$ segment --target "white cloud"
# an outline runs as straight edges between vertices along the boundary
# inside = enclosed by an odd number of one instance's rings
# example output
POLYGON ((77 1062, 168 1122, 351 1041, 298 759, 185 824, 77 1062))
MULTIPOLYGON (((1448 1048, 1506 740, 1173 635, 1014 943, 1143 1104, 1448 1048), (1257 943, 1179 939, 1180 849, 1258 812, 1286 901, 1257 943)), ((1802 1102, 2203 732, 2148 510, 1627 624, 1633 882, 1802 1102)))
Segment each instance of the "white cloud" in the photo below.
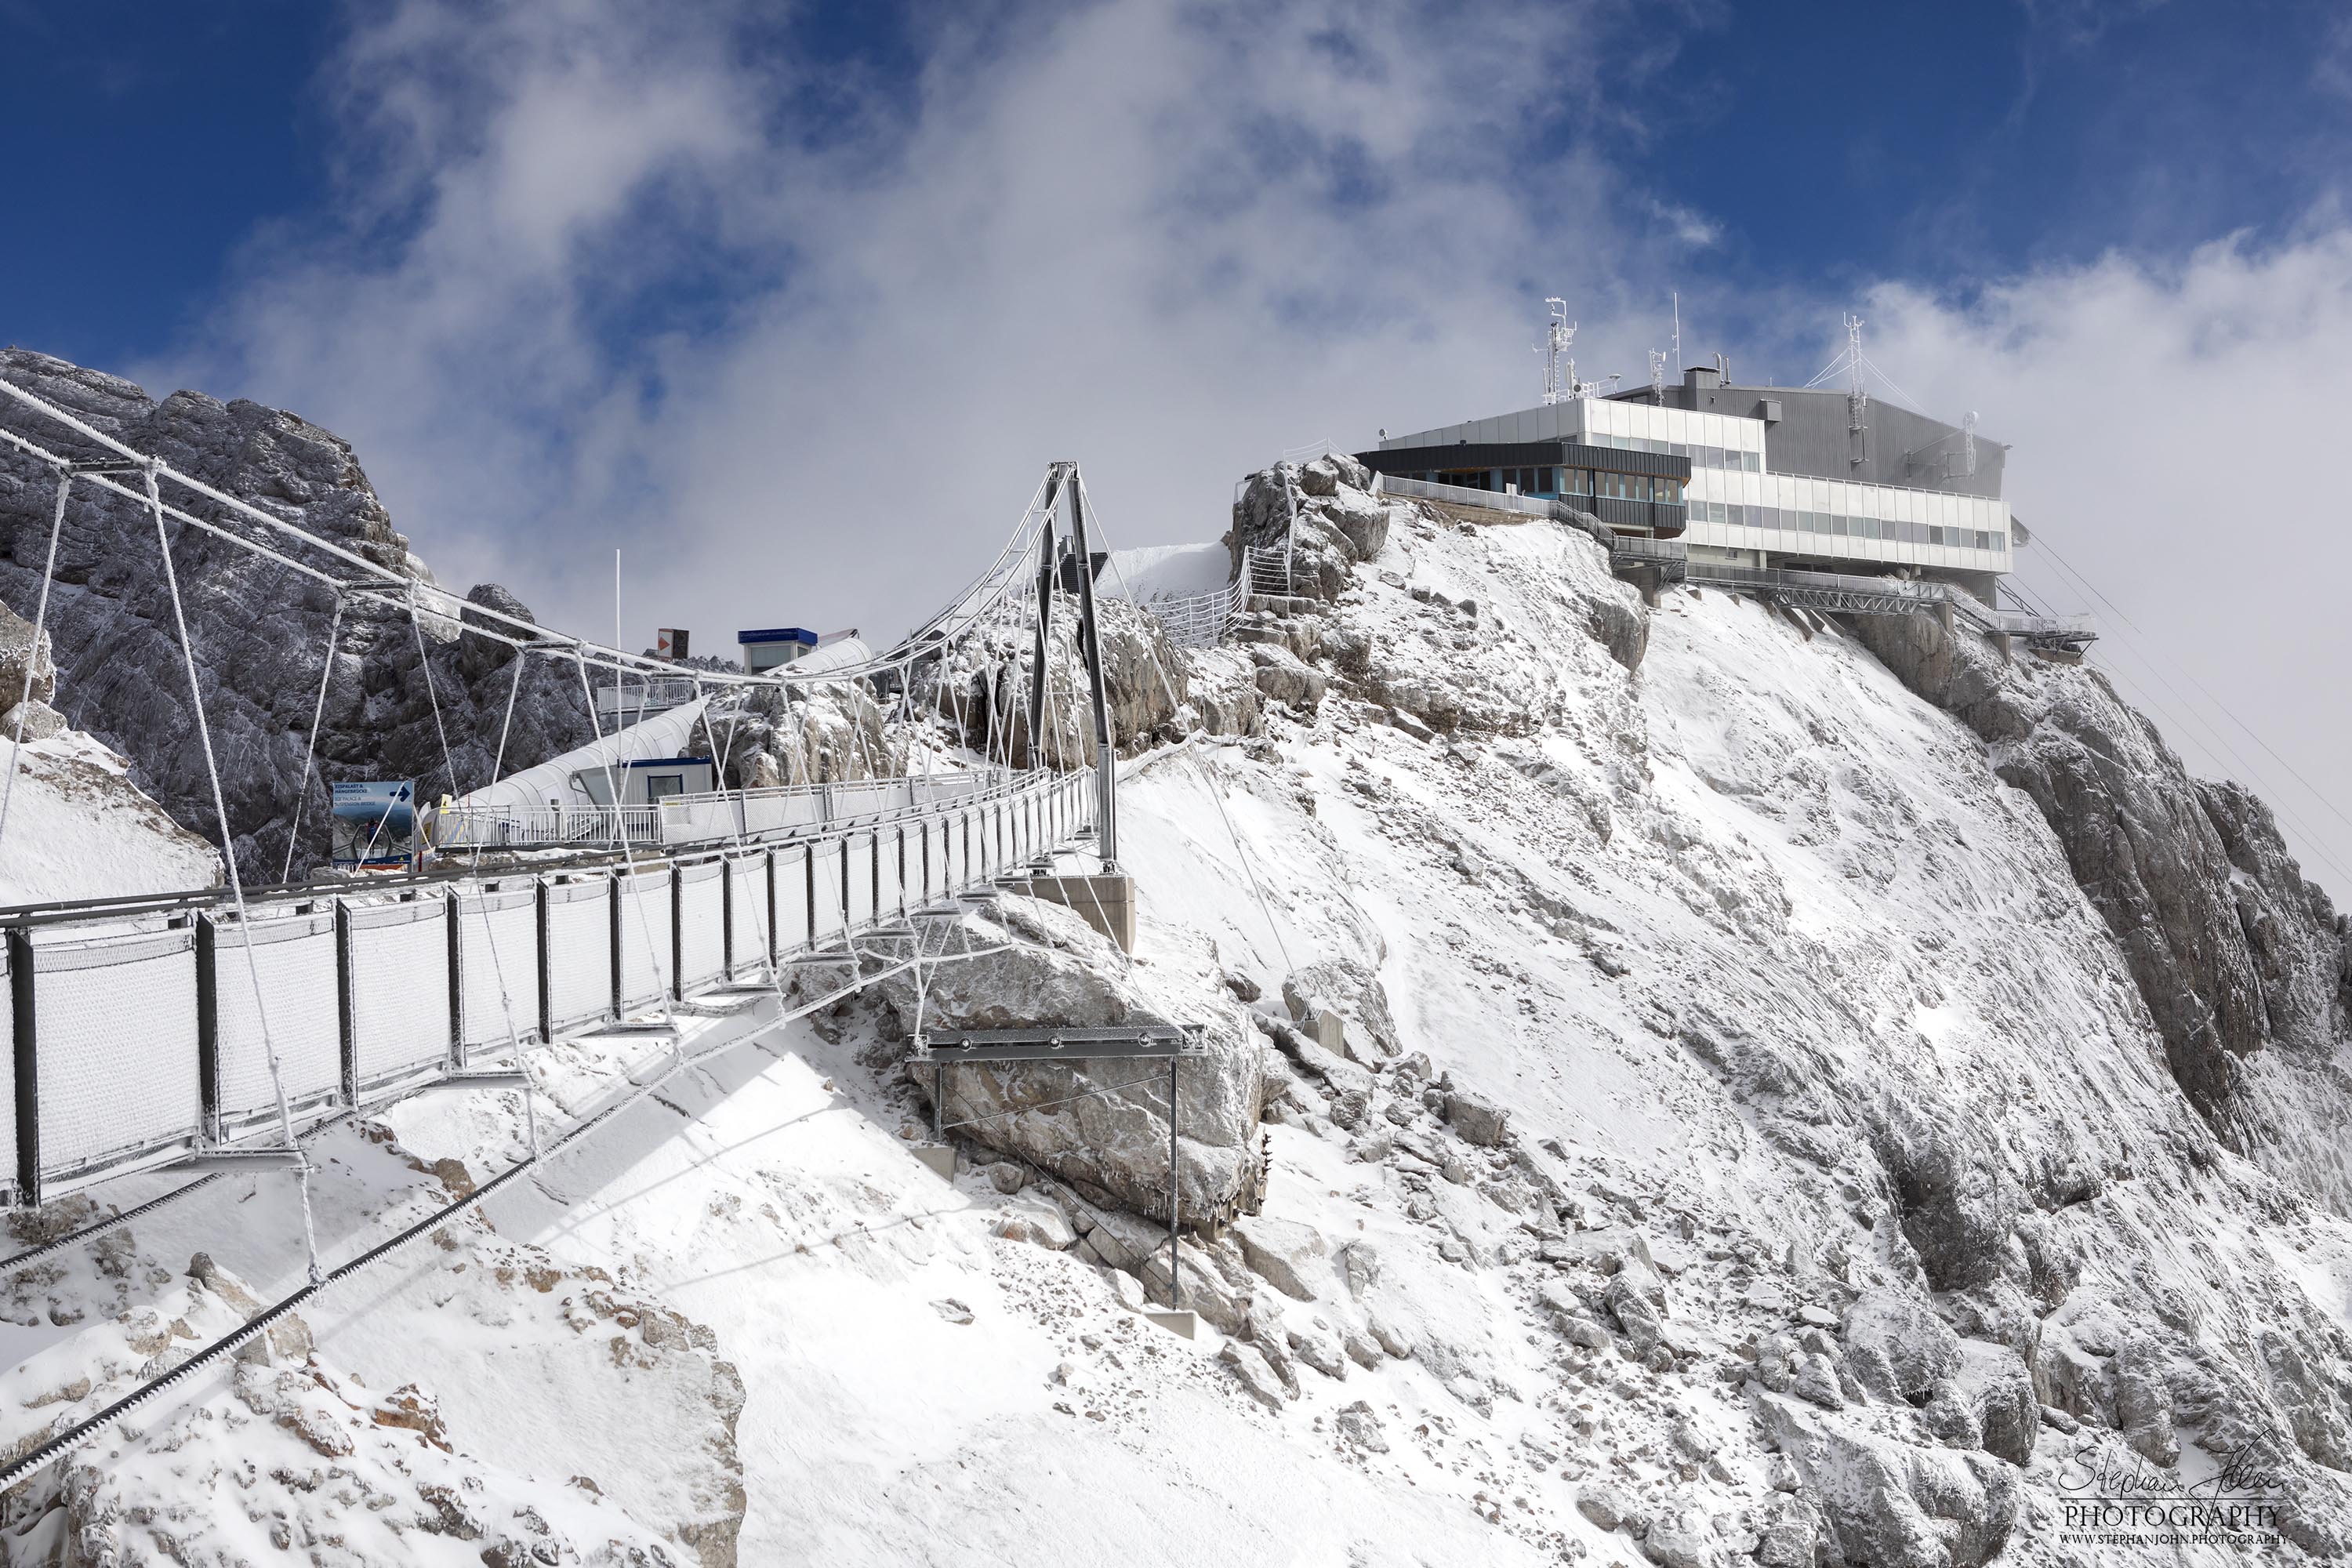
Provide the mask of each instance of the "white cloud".
POLYGON ((2352 576, 2352 511, 2333 475, 2352 416, 2352 232, 2330 220, 2273 247, 2223 240, 2161 268, 2121 257, 2003 280, 1965 309, 1890 283, 1870 297, 1871 354, 1935 409, 1981 408, 1987 435, 2010 441, 2007 495, 2042 542, 2021 557, 2024 584, 2061 607, 2100 613, 2108 634, 2096 655, 2197 770, 2257 783, 2304 851, 2307 873, 2352 903, 2352 729, 2345 721, 2344 676, 2352 659, 2339 586, 2352 576), (2097 591, 2077 590, 2061 558, 2097 591))
MULTIPOLYGON (((716 12, 580 0, 500 9, 412 0, 364 21, 322 83, 341 124, 336 221, 257 235, 237 289, 184 353, 143 376, 288 405, 351 437, 401 523, 448 581, 503 580, 557 625, 608 626, 611 547, 628 550, 628 637, 682 623, 721 647, 735 626, 797 622, 896 634, 985 560, 1049 458, 1079 458, 1118 543, 1215 538, 1237 477, 1296 441, 1433 424, 1532 402, 1542 296, 1565 293, 1585 323, 1583 371, 1640 370, 1643 348, 1664 341, 1672 263, 1714 236, 1710 216, 1630 190, 1585 153, 1538 155, 1564 124, 1601 121, 1672 51, 1625 35, 1615 6, 1506 0, 1467 19, 1404 4, 1172 5, 1118 0, 1035 14, 979 10, 933 19, 908 75, 816 73, 716 12), (698 312, 665 312, 681 278, 698 312)), ((1874 355, 1937 411, 1981 408, 1988 434, 2010 441, 2016 509, 2179 661, 2323 788, 2352 768, 2338 693, 2346 641, 2328 591, 2352 563, 2327 477, 2352 328, 2352 238, 2326 213, 2267 251, 2221 244, 2161 270, 2122 258, 2000 281, 1965 308, 1890 282, 1866 298, 1874 355)), ((1705 285, 1684 289, 1685 321, 1764 321, 1734 366, 1805 374, 1830 356, 1839 300, 1705 285)), ((2352 834, 2236 731, 2226 732, 2339 862, 2352 867, 2352 834)), ((2199 737, 2118 635, 2104 648, 2199 763, 2199 737)), ((2074 597, 2039 560, 2025 575, 2069 609, 2074 597)))

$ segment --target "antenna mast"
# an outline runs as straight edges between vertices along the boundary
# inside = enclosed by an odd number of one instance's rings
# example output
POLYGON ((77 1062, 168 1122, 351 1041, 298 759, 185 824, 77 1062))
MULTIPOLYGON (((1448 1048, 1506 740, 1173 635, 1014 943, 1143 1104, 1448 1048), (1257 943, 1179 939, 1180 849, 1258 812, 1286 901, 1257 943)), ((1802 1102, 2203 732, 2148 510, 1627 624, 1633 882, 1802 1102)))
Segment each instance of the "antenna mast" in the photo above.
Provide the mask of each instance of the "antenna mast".
POLYGON ((1549 311, 1547 340, 1542 351, 1545 356, 1544 405, 1551 405, 1581 395, 1575 376, 1573 358, 1567 356, 1577 330, 1577 322, 1568 321, 1565 300, 1549 297, 1545 302, 1549 311))
POLYGON ((1664 406, 1664 389, 1666 355, 1659 350, 1648 350, 1654 402, 1658 406, 1664 406))
POLYGON ((1970 410, 1964 416, 1962 426, 1963 459, 1965 475, 1973 479, 1978 469, 1978 456, 1976 432, 1979 417, 1977 411, 1970 410))
POLYGON ((1672 351, 1675 362, 1673 367, 1678 374, 1682 368, 1682 343, 1679 321, 1679 299, 1678 290, 1673 293, 1673 322, 1672 351))
POLYGON ((1863 318, 1848 313, 1843 317, 1848 332, 1847 356, 1850 369, 1849 407, 1851 447, 1850 465, 1858 468, 1865 461, 1865 439, 1868 396, 1864 384, 1861 331, 1864 324, 1863 318))

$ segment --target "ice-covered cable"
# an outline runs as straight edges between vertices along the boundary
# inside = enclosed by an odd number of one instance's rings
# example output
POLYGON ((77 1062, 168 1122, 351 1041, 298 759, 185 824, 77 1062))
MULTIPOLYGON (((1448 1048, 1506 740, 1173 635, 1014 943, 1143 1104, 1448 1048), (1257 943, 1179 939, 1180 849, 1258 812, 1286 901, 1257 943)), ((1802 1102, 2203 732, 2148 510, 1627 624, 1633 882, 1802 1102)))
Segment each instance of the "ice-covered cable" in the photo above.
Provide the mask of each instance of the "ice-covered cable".
POLYGON ((330 630, 306 752, 304 772, 298 791, 289 835, 285 862, 281 871, 281 882, 290 881, 291 861, 298 848, 304 806, 307 801, 310 773, 315 768, 317 743, 323 716, 323 708, 334 666, 340 626, 344 607, 344 595, 339 589, 335 595, 330 630))
POLYGON ((0 842, 5 842, 5 826, 16 775, 20 768, 26 723, 35 697, 34 686, 39 661, 41 642, 46 633, 46 613, 63 521, 73 477, 69 472, 58 472, 53 518, 33 627, 24 660, 23 688, 18 704, 8 773, 5 784, 0 786, 0 842))
POLYGON ((310 1192, 310 1162, 297 1141, 252 940, 252 931, 208 723, 154 470, 151 465, 146 474, 146 483, 189 686, 192 706, 220 830, 225 868, 238 918, 240 942, 275 1097, 284 1147, 297 1152, 302 1221, 310 1281, 315 1286, 323 1279, 310 1192))

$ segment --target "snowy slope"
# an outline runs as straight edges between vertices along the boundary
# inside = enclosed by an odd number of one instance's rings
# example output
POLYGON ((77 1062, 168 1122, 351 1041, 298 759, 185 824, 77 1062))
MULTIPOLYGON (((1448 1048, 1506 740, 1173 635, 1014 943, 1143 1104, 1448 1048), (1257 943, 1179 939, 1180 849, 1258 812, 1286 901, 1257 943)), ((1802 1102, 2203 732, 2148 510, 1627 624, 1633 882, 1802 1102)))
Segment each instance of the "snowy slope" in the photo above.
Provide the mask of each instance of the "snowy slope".
POLYGON ((1103 590, 1140 604, 1169 598, 1183 598, 1206 594, 1226 586, 1232 571, 1229 552, 1222 543, 1144 547, 1114 552, 1098 582, 1103 590))
POLYGON ((127 763, 86 734, 69 730, 20 749, 0 738, 0 770, 17 769, 7 817, 5 853, 0 855, 0 906, 205 888, 219 880, 219 856, 174 824, 129 781, 127 763))
MULTIPOLYGON (((1630 613, 1598 550, 1571 530, 1414 524, 1394 530, 1336 605, 1286 633, 1334 683, 1245 744, 1195 739, 1125 770, 1120 853, 1145 900, 1138 964, 1187 1016, 1253 996, 1276 1083, 1265 1209, 1187 1248, 1204 1321, 1188 1342, 1135 1314, 1139 1288, 1068 1247, 1078 1194, 973 1149, 950 1185, 909 1152, 920 1120, 881 1011, 862 1004, 779 1030, 719 1018, 743 1039, 602 1126, 574 1152, 309 1315, 315 1355, 193 1386, 117 1432, 10 1515, 19 1544, 78 1534, 141 1551, 247 1552, 281 1521, 326 1562, 472 1562, 538 1541, 578 1562, 937 1563, 1716 1563, 2147 1561, 2147 1547, 2068 1541, 2059 1510, 2078 1449, 2206 1474, 2223 1454, 2277 1471, 2285 1556, 2345 1540, 2352 1227, 2220 1146, 2179 1093, 2127 967, 2037 810, 1987 767, 1982 744, 1833 628, 1812 636, 1751 603, 1679 591, 1649 617, 1646 656, 1630 671, 1596 631, 1630 613), (1377 978, 1394 1031, 1360 994, 1336 1055, 1291 1027, 1282 987, 1319 963, 1377 978), (375 1412, 411 1384, 446 1451, 375 1412)), ((183 1261, 201 1247, 266 1297, 300 1276, 284 1179, 236 1178, 12 1280, 15 1358, 0 1443, 16 1443, 130 1385, 156 1326, 219 1315, 183 1261)), ((517 1098, 422 1097, 322 1140, 321 1224, 338 1258, 522 1149, 517 1098)), ((542 1053, 553 1124, 662 1069, 665 1043, 589 1039, 542 1053)), ((2179 1561, 2244 1562, 2242 1548, 2204 1544, 2179 1561)))

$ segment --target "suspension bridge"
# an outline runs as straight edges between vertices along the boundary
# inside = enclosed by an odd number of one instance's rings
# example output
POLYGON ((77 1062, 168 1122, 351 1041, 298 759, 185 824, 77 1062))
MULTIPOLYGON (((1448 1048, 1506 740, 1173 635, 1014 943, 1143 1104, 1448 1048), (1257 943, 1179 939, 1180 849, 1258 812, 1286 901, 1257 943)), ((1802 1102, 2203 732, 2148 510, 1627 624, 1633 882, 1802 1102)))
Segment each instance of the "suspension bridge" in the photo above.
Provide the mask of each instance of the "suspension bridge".
MULTIPOLYGON (((993 558, 949 604, 892 648, 818 670, 750 673, 690 667, 598 644, 449 594, 193 477, 24 388, 0 379, 0 443, 50 472, 55 489, 33 647, 45 632, 59 533, 82 486, 135 503, 152 521, 194 727, 204 752, 225 872, 220 888, 1 910, 0 1199, 22 1210, 138 1172, 186 1171, 192 1180, 152 1202, 169 1202, 231 1171, 281 1172, 299 1184, 309 1282, 231 1333, 0 1471, 2 1489, 350 1274, 430 1230, 691 1064, 689 1020, 725 1008, 753 1011, 761 1027, 823 1008, 885 975, 977 956, 960 915, 1005 885, 1047 892, 1116 931, 1094 894, 1117 875, 1116 760, 1092 566, 1097 526, 1076 464, 1053 463, 993 558), (572 666, 594 736, 573 762, 603 775, 602 805, 538 807, 535 787, 499 792, 507 733, 480 787, 433 820, 431 861, 412 874, 247 886, 240 874, 174 555, 174 532, 199 531, 330 587, 336 595, 319 690, 346 602, 372 601, 409 618, 445 763, 457 778, 424 641, 458 629, 512 647, 515 693, 530 659, 572 666), (310 1215, 311 1139, 332 1123, 427 1089, 520 1089, 530 1153, 470 1194, 340 1265, 322 1258, 310 1215), (732 719, 763 698, 798 724, 819 687, 886 705, 881 745, 853 726, 860 775, 625 804, 630 731, 604 732, 593 686, 604 679, 683 683, 708 735, 732 737, 732 719), (669 1066, 542 1142, 530 1048, 603 1030, 670 1040, 669 1066), (1080 852, 1103 873, 1066 879, 1054 868, 1080 852)), ((1197 1055, 1198 1043, 1167 1032, 1118 1047, 1134 1055, 1197 1055)), ((131 1216, 121 1214, 16 1259, 58 1249, 131 1216)), ((8 795, 0 793, 0 854, 5 854, 8 795)))

